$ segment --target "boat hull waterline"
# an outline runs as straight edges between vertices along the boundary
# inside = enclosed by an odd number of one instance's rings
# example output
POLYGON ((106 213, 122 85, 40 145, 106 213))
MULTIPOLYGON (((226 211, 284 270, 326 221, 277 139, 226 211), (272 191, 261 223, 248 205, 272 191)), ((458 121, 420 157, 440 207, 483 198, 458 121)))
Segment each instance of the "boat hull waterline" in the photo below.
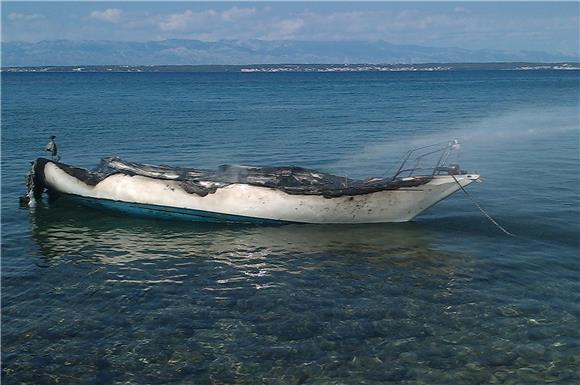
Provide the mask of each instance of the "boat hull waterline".
POLYGON ((422 212, 455 192, 479 179, 478 174, 435 175, 422 185, 358 194, 332 197, 310 194, 292 194, 279 189, 242 183, 231 183, 203 196, 186 191, 178 181, 120 173, 110 175, 93 185, 65 171, 55 162, 45 161, 40 172, 44 186, 50 193, 74 199, 81 205, 117 211, 135 215, 166 219, 209 222, 274 223, 307 223, 318 224, 406 222, 411 220, 422 212))

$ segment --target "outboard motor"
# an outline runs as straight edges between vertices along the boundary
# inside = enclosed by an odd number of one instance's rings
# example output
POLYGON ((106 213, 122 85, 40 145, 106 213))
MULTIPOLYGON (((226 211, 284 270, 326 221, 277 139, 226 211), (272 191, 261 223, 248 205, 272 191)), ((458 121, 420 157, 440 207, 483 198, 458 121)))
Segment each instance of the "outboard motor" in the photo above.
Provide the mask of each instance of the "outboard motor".
POLYGON ((32 165, 31 170, 26 177, 26 183, 27 193, 19 198, 20 205, 24 207, 29 206, 34 206, 36 201, 41 199, 43 193, 46 187, 44 181, 44 167, 49 160, 43 158, 39 158, 35 161, 31 162, 32 165))

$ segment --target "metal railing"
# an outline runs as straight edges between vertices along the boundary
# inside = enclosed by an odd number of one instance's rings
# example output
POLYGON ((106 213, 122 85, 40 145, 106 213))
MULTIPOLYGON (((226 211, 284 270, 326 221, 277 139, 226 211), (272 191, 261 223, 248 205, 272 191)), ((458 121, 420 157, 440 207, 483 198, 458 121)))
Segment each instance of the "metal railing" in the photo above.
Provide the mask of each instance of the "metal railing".
POLYGON ((403 158, 402 162, 392 179, 415 176, 434 176, 442 173, 453 174, 459 173, 459 165, 447 165, 451 154, 459 150, 460 145, 458 139, 447 142, 442 142, 412 149, 407 152, 403 158), (428 162, 433 162, 429 165, 424 164, 428 162), (407 165, 412 162, 411 166, 407 165))

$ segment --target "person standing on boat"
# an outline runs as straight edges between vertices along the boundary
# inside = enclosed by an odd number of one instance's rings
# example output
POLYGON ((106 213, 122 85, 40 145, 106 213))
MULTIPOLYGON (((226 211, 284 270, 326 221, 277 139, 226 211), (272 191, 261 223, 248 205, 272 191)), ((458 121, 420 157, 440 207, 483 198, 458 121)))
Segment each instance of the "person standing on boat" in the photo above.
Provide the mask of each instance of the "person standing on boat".
POLYGON ((46 145, 45 150, 51 153, 52 161, 58 162, 60 158, 57 153, 57 146, 55 140, 56 136, 52 135, 48 144, 46 145))

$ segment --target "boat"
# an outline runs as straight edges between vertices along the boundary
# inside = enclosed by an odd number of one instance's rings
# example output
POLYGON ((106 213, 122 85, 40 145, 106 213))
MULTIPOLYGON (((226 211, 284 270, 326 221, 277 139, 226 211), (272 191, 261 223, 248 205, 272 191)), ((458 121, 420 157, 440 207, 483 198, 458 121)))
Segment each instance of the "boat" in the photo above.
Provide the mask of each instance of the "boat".
POLYGON ((47 191, 50 200, 61 198, 71 199, 84 206, 118 211, 128 214, 158 218, 206 222, 273 224, 278 223, 299 223, 324 224, 406 222, 455 192, 480 179, 478 174, 461 170, 457 164, 449 164, 450 155, 459 149, 459 141, 452 141, 420 147, 408 151, 393 176, 357 180, 299 167, 263 167, 224 165, 215 170, 205 170, 128 162, 116 157, 104 158, 96 169, 90 170, 43 158, 35 160, 27 179, 28 190, 27 201, 32 205, 47 191), (435 157, 436 161, 428 167, 424 166, 426 160, 435 157))

